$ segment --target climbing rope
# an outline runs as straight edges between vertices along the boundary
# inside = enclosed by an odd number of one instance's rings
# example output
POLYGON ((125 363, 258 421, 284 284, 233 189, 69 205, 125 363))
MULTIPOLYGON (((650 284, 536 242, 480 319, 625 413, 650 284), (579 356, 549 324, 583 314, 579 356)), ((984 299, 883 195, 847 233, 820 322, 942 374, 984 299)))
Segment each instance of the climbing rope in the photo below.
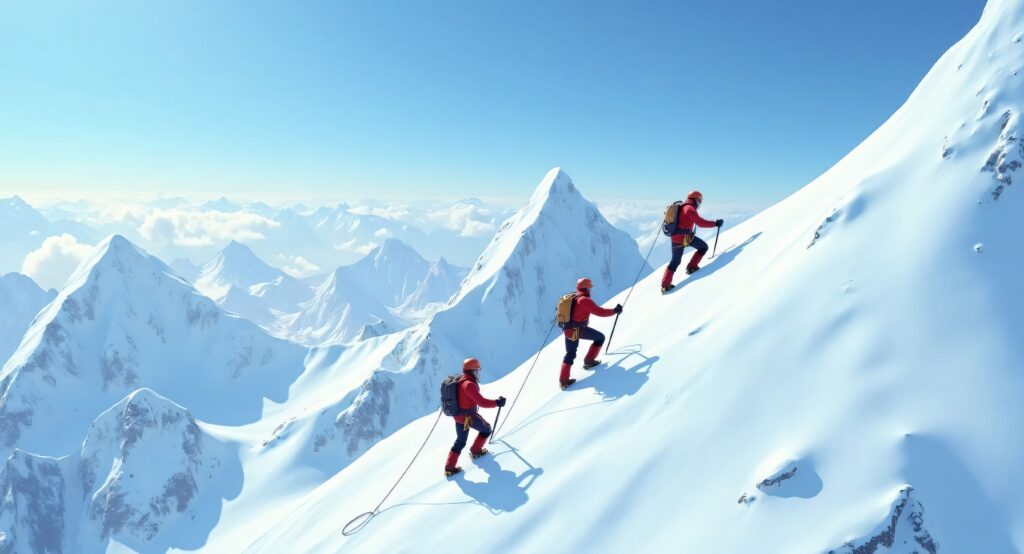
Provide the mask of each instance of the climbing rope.
MULTIPOLYGON (((625 299, 622 304, 623 308, 627 304, 634 288, 642 274, 644 268, 647 267, 649 258, 652 253, 655 246, 660 238, 661 233, 658 233, 642 263, 625 299)), ((607 354, 609 350, 612 338, 621 313, 616 315, 608 340, 605 346, 605 353, 607 354)))
POLYGON ((488 443, 497 435, 497 431, 500 430, 509 419, 512 411, 539 359, 545 345, 547 345, 551 333, 555 327, 555 323, 553 322, 539 348, 532 364, 517 393, 509 407, 509 410, 506 417, 494 431, 489 439, 488 443))
POLYGON ((341 531, 344 536, 351 536, 366 526, 373 517, 380 513, 380 508, 402 480, 407 473, 426 445, 437 426, 443 412, 439 409, 437 417, 422 444, 398 479, 387 493, 372 511, 363 513, 350 520, 341 531))

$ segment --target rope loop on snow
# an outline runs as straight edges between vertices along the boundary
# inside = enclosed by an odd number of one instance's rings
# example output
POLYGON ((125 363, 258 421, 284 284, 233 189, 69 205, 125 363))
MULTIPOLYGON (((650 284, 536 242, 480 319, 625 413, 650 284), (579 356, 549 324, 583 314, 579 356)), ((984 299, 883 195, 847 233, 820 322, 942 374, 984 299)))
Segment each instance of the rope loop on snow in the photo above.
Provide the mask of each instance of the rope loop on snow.
POLYGON ((350 520, 341 531, 344 536, 349 536, 357 532, 366 526, 374 517, 380 513, 380 508, 398 486, 425 447, 436 428, 443 412, 439 408, 437 417, 423 442, 405 469, 387 493, 372 511, 363 513, 350 520))
POLYGON ((553 322, 539 348, 532 364, 517 393, 509 407, 505 420, 500 423, 493 432, 488 442, 492 442, 494 437, 509 419, 513 409, 537 363, 544 348, 547 344, 550 336, 555 327, 555 322, 553 322))

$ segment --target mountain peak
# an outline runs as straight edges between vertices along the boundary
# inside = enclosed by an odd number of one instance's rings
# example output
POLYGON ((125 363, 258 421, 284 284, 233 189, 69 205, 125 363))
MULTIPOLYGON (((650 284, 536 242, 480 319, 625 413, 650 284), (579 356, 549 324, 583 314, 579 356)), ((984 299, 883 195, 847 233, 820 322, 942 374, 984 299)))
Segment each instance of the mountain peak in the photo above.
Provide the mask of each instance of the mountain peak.
POLYGON ((377 247, 372 255, 376 260, 394 259, 398 256, 398 259, 406 258, 410 256, 421 257, 415 249, 406 243, 398 239, 392 238, 384 240, 384 243, 377 247))
POLYGON ((539 184, 531 197, 530 204, 543 204, 550 198, 557 196, 572 195, 579 196, 579 192, 574 185, 570 176, 559 167, 555 167, 548 172, 539 184))
POLYGON ((17 195, 12 196, 1 200, 6 204, 10 207, 20 209, 31 208, 31 205, 24 201, 21 197, 17 195))

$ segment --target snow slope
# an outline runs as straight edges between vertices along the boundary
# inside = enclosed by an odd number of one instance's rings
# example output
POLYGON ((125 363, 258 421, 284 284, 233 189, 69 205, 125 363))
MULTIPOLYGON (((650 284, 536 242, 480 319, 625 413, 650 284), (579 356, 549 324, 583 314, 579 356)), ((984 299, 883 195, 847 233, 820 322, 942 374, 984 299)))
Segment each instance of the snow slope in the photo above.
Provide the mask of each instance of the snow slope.
MULTIPOLYGON (((348 539, 339 532, 348 520, 373 506, 387 492, 427 433, 435 416, 424 416, 380 442, 318 489, 289 505, 288 513, 249 546, 251 552, 405 552, 450 550, 455 539, 465 551, 544 552, 671 550, 679 552, 1018 552, 1024 550, 1024 495, 1018 479, 1024 460, 1024 348, 1019 331, 1024 325, 1024 265, 1019 244, 1024 201, 1017 182, 1023 158, 1020 115, 1024 109, 1024 1, 992 0, 975 28, 939 60, 901 110, 827 173, 771 209, 722 234, 718 256, 669 296, 658 294, 658 274, 640 281, 623 315, 607 362, 564 394, 553 383, 562 345, 550 343, 492 449, 495 455, 463 464, 468 473, 449 481, 439 475, 454 433, 445 419, 380 515, 348 539)), ((526 363, 500 381, 483 386, 484 394, 512 396, 529 371, 526 363)), ((434 374, 423 404, 436 402, 434 374)))
POLYGON ((17 351, 0 370, 0 458, 6 458, 13 447, 44 455, 61 456, 76 449, 91 418, 134 390, 147 386, 211 423, 236 425, 260 419, 267 399, 280 402, 287 398, 289 385, 304 369, 305 348, 269 336, 247 320, 230 316, 174 274, 166 265, 117 235, 102 241, 53 302, 37 317, 17 351))
POLYGON ((17 273, 9 273, 0 277, 0 364, 6 361, 15 350, 35 317, 42 308, 56 297, 56 290, 43 291, 30 277, 17 273))

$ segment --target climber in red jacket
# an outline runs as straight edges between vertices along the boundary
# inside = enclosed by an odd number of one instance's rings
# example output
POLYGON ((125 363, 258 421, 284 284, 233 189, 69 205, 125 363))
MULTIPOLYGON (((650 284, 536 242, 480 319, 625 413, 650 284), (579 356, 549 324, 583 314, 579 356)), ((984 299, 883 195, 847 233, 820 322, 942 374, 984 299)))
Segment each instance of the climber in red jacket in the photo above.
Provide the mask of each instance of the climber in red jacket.
POLYGON ((481 369, 481 363, 476 358, 468 358, 463 363, 463 376, 458 388, 458 394, 459 414, 455 416, 457 439, 448 455, 445 467, 445 476, 452 476, 462 471, 461 467, 457 467, 458 459, 467 442, 470 428, 474 429, 479 433, 470 449, 471 456, 474 460, 489 453, 484 444, 492 432, 491 426, 478 412, 478 407, 489 408, 504 406, 506 401, 504 397, 499 396, 497 400, 492 400, 485 397, 479 391, 478 376, 481 369))
POLYGON ((612 309, 603 308, 596 304, 590 297, 590 291, 593 285, 591 279, 587 278, 578 279, 575 304, 572 309, 571 325, 567 326, 564 331, 566 352, 561 369, 559 380, 563 390, 577 381, 570 377, 571 367, 575 359, 580 339, 593 341, 584 359, 584 368, 589 369, 602 363, 596 357, 605 341, 605 336, 600 332, 588 326, 590 316, 607 317, 621 313, 622 305, 617 305, 612 309))
POLYGON ((663 275, 661 289, 663 293, 675 288, 672 282, 674 273, 680 264, 686 246, 691 246, 696 249, 686 268, 687 276, 699 270, 699 263, 708 249, 708 244, 694 234, 694 225, 704 228, 721 227, 724 223, 724 219, 718 219, 714 221, 703 219, 697 211, 703 199, 702 193, 698 191, 691 191, 682 206, 677 218, 676 232, 671 235, 672 245, 672 254, 671 259, 663 275))

